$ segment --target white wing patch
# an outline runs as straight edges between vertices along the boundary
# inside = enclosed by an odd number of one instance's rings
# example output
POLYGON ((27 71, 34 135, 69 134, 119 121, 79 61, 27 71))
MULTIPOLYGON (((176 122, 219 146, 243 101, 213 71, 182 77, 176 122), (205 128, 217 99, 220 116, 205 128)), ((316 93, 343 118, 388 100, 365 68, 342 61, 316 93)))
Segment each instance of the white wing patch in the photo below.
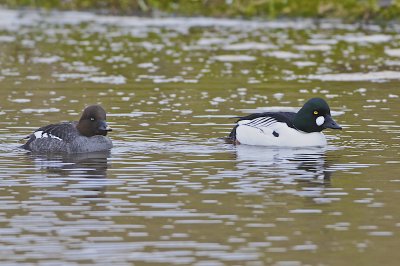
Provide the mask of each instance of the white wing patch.
POLYGON ((62 140, 62 139, 58 137, 51 134, 46 133, 46 132, 41 131, 38 131, 34 132, 34 137, 35 135, 36 139, 45 138, 51 138, 55 139, 63 141, 62 140))
POLYGON ((244 125, 260 129, 261 131, 263 127, 269 127, 274 124, 278 122, 278 121, 271 117, 261 117, 250 120, 243 120, 238 122, 238 125, 244 125))

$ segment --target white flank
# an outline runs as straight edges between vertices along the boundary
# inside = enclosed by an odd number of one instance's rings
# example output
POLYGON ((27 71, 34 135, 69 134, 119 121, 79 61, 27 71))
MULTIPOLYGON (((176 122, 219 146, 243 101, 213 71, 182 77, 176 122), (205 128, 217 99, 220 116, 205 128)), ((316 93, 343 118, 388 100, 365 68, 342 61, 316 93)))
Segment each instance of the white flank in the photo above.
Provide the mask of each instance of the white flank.
POLYGON ((62 139, 58 137, 51 134, 45 133, 42 132, 44 131, 37 131, 35 132, 34 133, 34 134, 37 139, 42 138, 51 138, 59 140, 63 141, 62 140, 62 139))
POLYGON ((236 130, 236 137, 238 141, 242 144, 252 145, 267 146, 294 147, 324 146, 327 144, 325 137, 321 132, 306 133, 289 127, 285 123, 279 122, 272 123, 271 125, 258 127, 246 125, 245 120, 240 123, 236 130), (275 135, 272 133, 275 132, 275 135))
POLYGON ((316 123, 319 127, 320 126, 325 122, 325 118, 323 116, 319 116, 318 118, 317 116, 316 123))

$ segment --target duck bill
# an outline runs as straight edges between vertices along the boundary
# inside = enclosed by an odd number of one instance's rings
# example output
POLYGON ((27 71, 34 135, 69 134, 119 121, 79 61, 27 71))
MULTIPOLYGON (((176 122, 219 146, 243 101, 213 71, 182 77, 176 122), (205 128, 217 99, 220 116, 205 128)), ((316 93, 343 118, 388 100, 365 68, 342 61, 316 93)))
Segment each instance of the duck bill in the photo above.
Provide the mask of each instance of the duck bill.
POLYGON ((328 115, 325 117, 325 121, 323 125, 324 128, 339 129, 341 130, 343 128, 337 124, 332 118, 330 115, 328 115))
POLYGON ((100 132, 104 132, 106 133, 110 131, 112 131, 112 130, 107 124, 105 121, 101 121, 99 125, 98 129, 100 132))

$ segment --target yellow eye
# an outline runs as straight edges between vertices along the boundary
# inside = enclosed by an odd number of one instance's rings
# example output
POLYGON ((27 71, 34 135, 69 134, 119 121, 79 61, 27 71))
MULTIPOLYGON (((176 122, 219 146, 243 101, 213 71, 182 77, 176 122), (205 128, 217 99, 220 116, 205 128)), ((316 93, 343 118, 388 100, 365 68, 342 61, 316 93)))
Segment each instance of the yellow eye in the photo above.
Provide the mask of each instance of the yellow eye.
POLYGON ((318 111, 314 111, 314 114, 317 115, 318 115, 318 111))

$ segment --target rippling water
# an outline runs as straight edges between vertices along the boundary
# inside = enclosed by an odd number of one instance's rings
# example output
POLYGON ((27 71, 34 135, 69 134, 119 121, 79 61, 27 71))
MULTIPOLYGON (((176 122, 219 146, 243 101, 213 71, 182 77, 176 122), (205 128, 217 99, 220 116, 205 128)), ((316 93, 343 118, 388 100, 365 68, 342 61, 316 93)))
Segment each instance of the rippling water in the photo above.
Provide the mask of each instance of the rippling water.
POLYGON ((161 19, 98 16, 84 13, 52 13, 44 16, 38 13, 0 10, 0 95, 2 99, 0 106, 0 224, 0 260, 2 264, 74 265, 78 264, 125 265, 150 263, 209 265, 346 265, 397 265, 400 258, 397 250, 400 244, 399 112, 400 42, 398 24, 385 28, 375 25, 361 27, 338 22, 284 21, 265 22, 198 18, 192 19, 173 18, 161 19), (329 146, 324 149, 281 149, 230 145, 221 140, 232 128, 235 116, 257 111, 296 110, 305 100, 315 96, 326 97, 343 132, 326 131, 329 146), (115 145, 111 152, 65 156, 32 155, 18 149, 22 139, 38 127, 50 123, 77 119, 84 105, 100 102, 107 110, 109 123, 114 130, 110 135, 115 145))

